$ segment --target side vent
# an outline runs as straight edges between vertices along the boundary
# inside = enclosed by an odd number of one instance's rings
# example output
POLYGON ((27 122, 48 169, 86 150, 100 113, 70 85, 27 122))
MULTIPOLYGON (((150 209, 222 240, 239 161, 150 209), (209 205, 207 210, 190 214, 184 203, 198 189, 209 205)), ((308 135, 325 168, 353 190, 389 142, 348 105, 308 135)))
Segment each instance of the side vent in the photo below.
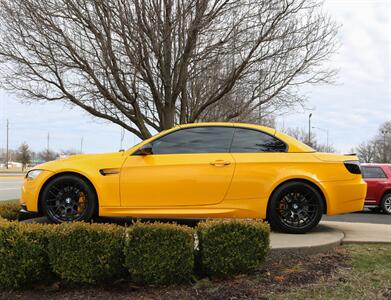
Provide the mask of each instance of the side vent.
POLYGON ((101 169, 100 168, 99 173, 104 176, 118 174, 120 173, 120 170, 118 169, 111 169, 107 168, 109 169, 101 169))

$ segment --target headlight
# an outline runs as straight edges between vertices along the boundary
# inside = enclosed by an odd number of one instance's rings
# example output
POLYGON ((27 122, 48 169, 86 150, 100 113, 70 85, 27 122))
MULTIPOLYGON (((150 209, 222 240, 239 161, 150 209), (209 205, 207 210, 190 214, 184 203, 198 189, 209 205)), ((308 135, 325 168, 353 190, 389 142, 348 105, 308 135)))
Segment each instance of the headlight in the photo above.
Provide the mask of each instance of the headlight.
POLYGON ((43 172, 43 170, 35 169, 37 170, 30 170, 26 175, 26 179, 29 180, 34 180, 37 176, 43 172))

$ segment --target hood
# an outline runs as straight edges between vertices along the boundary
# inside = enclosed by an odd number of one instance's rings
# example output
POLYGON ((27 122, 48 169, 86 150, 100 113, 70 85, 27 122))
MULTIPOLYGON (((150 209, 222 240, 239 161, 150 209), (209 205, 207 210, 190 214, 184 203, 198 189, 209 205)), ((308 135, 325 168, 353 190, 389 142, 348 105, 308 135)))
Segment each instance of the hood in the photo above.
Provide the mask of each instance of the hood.
POLYGON ((116 159, 121 158, 124 156, 124 152, 112 152, 114 153, 92 154, 79 154, 56 160, 51 161, 35 166, 34 169, 50 170, 54 170, 57 169, 62 166, 78 162, 98 161, 102 161, 116 159))

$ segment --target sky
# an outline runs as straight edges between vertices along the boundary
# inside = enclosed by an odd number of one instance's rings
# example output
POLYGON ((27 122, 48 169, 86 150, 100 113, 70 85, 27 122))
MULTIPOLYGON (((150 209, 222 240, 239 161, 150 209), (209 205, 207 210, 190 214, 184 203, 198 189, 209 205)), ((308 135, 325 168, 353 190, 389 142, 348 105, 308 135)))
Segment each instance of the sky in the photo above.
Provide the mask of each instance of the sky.
MULTIPOLYGON (((338 51, 330 60, 329 65, 340 69, 335 85, 307 86, 302 91, 308 99, 305 105, 306 109, 295 111, 277 118, 277 128, 297 127, 308 128, 308 114, 312 113, 312 125, 320 143, 326 143, 326 131, 328 131, 330 143, 340 152, 347 153, 361 142, 373 137, 382 123, 391 119, 391 0, 326 0, 323 9, 341 26, 338 37, 341 46, 338 51)), ((79 151, 82 147, 83 153, 93 153, 118 151, 121 147, 121 130, 119 126, 94 118, 77 107, 72 108, 61 103, 38 103, 28 104, 16 98, 13 94, 0 90, 0 148, 4 148, 6 143, 6 119, 9 119, 10 148, 17 148, 23 141, 27 142, 32 150, 39 151, 46 148, 48 132, 50 148, 56 151, 71 149, 79 151)), ((125 133, 122 148, 128 148, 140 140, 129 133, 125 133)))

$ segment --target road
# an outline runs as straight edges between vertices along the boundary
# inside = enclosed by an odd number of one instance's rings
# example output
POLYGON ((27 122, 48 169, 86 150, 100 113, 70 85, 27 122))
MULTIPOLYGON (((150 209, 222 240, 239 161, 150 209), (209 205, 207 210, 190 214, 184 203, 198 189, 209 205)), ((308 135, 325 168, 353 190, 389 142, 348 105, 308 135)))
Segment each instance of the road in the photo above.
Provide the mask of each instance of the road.
POLYGON ((21 186, 23 181, 22 177, 0 176, 0 201, 15 199, 19 199, 21 191, 21 186))

